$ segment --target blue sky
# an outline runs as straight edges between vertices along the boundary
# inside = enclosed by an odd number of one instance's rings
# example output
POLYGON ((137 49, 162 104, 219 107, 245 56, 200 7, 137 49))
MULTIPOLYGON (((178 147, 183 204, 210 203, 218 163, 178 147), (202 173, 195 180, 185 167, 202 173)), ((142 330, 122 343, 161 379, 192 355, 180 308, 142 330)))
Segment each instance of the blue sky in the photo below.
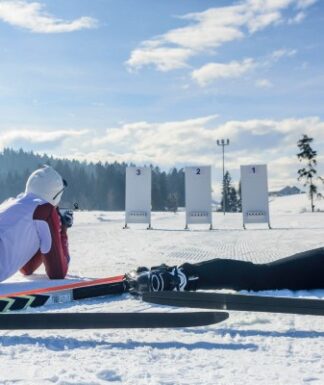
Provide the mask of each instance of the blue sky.
POLYGON ((214 189, 217 194, 221 177, 221 154, 216 145, 216 139, 229 138, 232 144, 227 148, 227 167, 236 181, 240 164, 268 163, 271 188, 275 189, 288 184, 296 184, 296 172, 299 166, 296 156, 296 143, 303 133, 314 137, 314 147, 319 153, 319 171, 324 172, 324 74, 323 69, 324 49, 324 0, 253 0, 231 1, 177 0, 63 0, 49 1, 1 0, 0 6, 0 148, 10 147, 49 153, 57 156, 97 161, 132 161, 138 164, 156 164, 167 170, 173 166, 213 164, 214 189))

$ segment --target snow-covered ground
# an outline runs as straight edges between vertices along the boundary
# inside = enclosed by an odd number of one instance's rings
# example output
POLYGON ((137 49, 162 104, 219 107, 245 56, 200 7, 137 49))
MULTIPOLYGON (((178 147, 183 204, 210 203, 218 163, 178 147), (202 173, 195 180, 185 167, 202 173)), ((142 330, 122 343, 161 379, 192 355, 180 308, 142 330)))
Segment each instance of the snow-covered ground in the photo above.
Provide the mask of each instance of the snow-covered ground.
MULTIPOLYGON (((40 384, 79 385, 110 384, 201 384, 208 385, 251 384, 320 385, 324 383, 324 323, 321 317, 232 312, 226 322, 207 327, 170 330, 30 331, 0 332, 0 384, 40 384)), ((75 225, 70 231, 71 268, 69 277, 103 277, 122 273, 139 265, 176 264, 186 261, 197 262, 216 257, 228 257, 259 262, 274 260, 307 249, 323 246, 324 236, 324 212, 309 213, 309 204, 305 195, 270 199, 272 231, 263 226, 250 226, 245 232, 242 228, 241 214, 214 214, 214 231, 209 231, 205 225, 194 226, 190 231, 184 231, 184 213, 152 213, 153 231, 146 231, 143 225, 134 225, 128 230, 122 230, 124 213, 98 212, 79 212, 75 214, 75 225)), ((126 295, 120 298, 86 300, 72 305, 49 307, 45 311, 69 311, 73 312, 90 311, 144 311, 156 308, 126 295)), ((0 293, 16 283, 27 286, 45 278, 40 271, 27 282, 18 274, 5 283, 0 284, 0 293)), ((324 291, 295 293, 281 292, 280 295, 308 296, 324 298, 324 291)), ((178 311, 166 307, 164 311, 178 311)))

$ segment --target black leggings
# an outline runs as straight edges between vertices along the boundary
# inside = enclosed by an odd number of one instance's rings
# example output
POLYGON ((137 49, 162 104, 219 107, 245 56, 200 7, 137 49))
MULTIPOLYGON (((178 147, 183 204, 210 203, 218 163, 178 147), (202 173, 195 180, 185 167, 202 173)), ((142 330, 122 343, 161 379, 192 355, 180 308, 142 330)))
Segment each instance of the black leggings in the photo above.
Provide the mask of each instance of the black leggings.
POLYGON ((198 280, 189 281, 186 290, 207 289, 218 289, 251 290, 255 291, 262 290, 287 289, 293 290, 324 289, 324 247, 296 254, 286 258, 263 264, 255 264, 251 262, 242 261, 227 259, 215 259, 195 264, 186 263, 181 266, 188 277, 197 276, 198 280))

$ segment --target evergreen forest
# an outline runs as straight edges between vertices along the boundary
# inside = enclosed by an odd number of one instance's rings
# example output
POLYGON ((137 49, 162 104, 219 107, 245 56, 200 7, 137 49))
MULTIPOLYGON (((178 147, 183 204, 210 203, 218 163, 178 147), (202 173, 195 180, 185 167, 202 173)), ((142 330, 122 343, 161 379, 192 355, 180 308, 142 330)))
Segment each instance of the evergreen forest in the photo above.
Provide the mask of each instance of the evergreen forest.
MULTIPOLYGON (((10 197, 14 197, 24 191, 27 179, 31 172, 45 164, 52 166, 67 180, 68 184, 60 205, 71 209, 76 202, 80 209, 91 210, 125 210, 125 171, 128 164, 124 163, 93 163, 81 162, 76 160, 58 159, 45 155, 40 155, 21 150, 17 151, 7 148, 0 152, 0 202, 10 197)), ((173 168, 169 172, 161 171, 159 167, 149 165, 152 169, 152 210, 159 211, 169 210, 176 211, 178 207, 184 206, 184 170, 173 168)))
MULTIPOLYGON (((0 202, 15 196, 24 191, 26 182, 30 173, 45 164, 52 165, 68 183, 61 202, 60 207, 73 208, 76 202, 79 209, 92 210, 120 211, 125 209, 125 175, 127 166, 136 166, 135 164, 117 163, 95 163, 81 162, 77 160, 61 159, 46 155, 41 155, 30 152, 5 148, 0 154, 0 202)), ((167 172, 161 170, 158 166, 146 165, 152 169, 152 211, 177 211, 178 207, 185 207, 185 174, 183 169, 173 168, 167 172)), ((225 211, 230 212, 240 211, 240 197, 233 186, 229 172, 226 171, 223 188, 226 192, 225 211)), ((219 209, 223 211, 223 197, 219 209)))

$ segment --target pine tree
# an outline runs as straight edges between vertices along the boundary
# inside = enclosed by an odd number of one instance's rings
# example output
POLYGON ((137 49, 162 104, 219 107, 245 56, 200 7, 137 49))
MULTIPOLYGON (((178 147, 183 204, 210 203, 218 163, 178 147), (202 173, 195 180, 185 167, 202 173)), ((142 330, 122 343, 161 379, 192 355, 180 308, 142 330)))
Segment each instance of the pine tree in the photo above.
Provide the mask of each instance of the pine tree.
POLYGON ((228 211, 233 212, 237 212, 238 210, 238 198, 236 190, 232 185, 229 190, 228 201, 228 211))
POLYGON ((240 179, 239 183, 237 195, 238 195, 238 212, 242 212, 242 200, 241 185, 241 181, 240 179))
POLYGON ((237 193, 235 187, 232 186, 232 179, 230 174, 227 170, 224 176, 224 179, 221 204, 222 210, 223 212, 224 208, 224 199, 225 201, 225 211, 228 212, 237 212, 238 210, 238 200, 237 193))
POLYGON ((166 204, 167 210, 171 211, 175 213, 177 212, 178 208, 178 194, 176 193, 169 193, 168 198, 167 196, 166 204))
POLYGON ((315 209, 314 199, 316 195, 318 197, 322 196, 318 192, 317 186, 314 181, 317 173, 316 169, 317 163, 316 159, 317 153, 315 150, 313 150, 310 144, 313 142, 313 138, 311 138, 304 134, 301 139, 296 143, 300 151, 297 155, 300 162, 304 161, 306 163, 305 167, 298 170, 298 180, 303 182, 304 186, 308 188, 308 194, 311 201, 311 209, 313 213, 315 209))

